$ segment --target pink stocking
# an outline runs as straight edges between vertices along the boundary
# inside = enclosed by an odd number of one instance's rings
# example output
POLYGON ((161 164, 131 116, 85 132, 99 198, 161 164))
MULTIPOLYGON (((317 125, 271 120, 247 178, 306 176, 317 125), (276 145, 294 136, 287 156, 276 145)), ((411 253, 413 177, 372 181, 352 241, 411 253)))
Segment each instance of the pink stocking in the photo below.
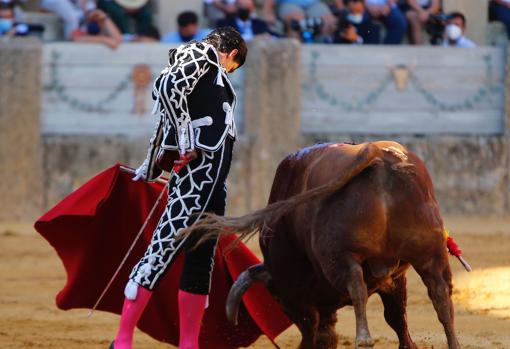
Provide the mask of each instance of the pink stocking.
POLYGON ((194 294, 179 290, 178 296, 180 328, 180 334, 179 349, 199 349, 199 337, 202 318, 203 317, 207 299, 207 295, 194 294))
POLYGON ((114 342, 114 349, 132 349, 132 345, 134 329, 140 318, 147 304, 151 297, 152 292, 142 287, 138 287, 136 298, 135 300, 125 299, 122 312, 119 329, 114 342))

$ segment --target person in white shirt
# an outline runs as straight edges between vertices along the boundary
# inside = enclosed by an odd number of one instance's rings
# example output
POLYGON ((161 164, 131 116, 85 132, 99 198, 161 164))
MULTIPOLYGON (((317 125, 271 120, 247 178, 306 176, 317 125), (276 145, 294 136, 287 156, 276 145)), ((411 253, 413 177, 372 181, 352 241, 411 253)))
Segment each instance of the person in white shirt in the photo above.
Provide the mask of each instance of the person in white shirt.
POLYGON ((476 45, 473 41, 465 37, 464 35, 466 28, 466 18, 462 13, 458 12, 452 12, 449 17, 445 31, 445 37, 443 43, 444 48, 445 47, 474 48, 476 45))

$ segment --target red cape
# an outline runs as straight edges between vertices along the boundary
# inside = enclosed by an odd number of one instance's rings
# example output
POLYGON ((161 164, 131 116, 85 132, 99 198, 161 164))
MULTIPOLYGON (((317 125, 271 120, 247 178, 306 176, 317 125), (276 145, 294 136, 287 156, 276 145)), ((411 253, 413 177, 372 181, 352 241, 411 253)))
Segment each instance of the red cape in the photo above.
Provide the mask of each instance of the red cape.
MULTIPOLYGON (((67 274, 67 284, 57 295, 56 302, 59 309, 92 308, 122 260, 164 186, 160 183, 133 182, 130 174, 122 172, 118 164, 97 175, 64 199, 40 218, 35 224, 35 228, 55 249, 63 263, 67 274)), ((231 349, 250 345, 263 333, 273 340, 291 324, 271 295, 262 285, 255 285, 245 294, 240 311, 238 327, 228 324, 225 312, 225 302, 232 283, 246 268, 260 262, 243 243, 227 254, 224 253, 236 236, 232 235, 220 239, 216 252, 209 306, 205 313, 200 338, 200 346, 204 349, 231 349)), ((154 293, 138 325, 141 330, 158 340, 177 345, 179 332, 177 294, 183 259, 180 255, 164 276, 154 293)), ((120 314, 124 298, 123 290, 132 268, 143 255, 166 203, 166 192, 153 216, 124 266, 99 305, 97 309, 120 314)))

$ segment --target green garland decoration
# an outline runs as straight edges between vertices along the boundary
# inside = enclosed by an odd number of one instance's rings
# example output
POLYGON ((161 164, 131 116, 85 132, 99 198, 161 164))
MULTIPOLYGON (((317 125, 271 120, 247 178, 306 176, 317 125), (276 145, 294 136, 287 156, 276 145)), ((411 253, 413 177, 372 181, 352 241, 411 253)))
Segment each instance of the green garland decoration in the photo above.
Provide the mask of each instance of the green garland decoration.
MULTIPOLYGON (((328 92, 324 86, 317 77, 317 62, 321 54, 316 51, 312 51, 311 56, 312 58, 309 67, 309 71, 311 83, 307 83, 303 84, 303 88, 314 92, 322 100, 332 106, 339 106, 348 112, 359 111, 363 110, 376 102, 393 80, 391 72, 381 79, 376 88, 370 91, 364 96, 357 101, 353 102, 346 101, 328 92)), ((491 96, 501 91, 501 86, 494 86, 489 83, 493 71, 492 58, 489 54, 483 58, 486 66, 486 83, 482 86, 478 87, 477 91, 471 96, 462 101, 450 103, 444 102, 424 86, 416 74, 411 71, 409 77, 410 82, 427 102, 442 111, 448 111, 452 112, 473 109, 476 104, 487 98, 491 103, 494 103, 491 96)))
POLYGON ((67 87, 62 84, 59 77, 59 66, 60 52, 52 51, 51 55, 52 59, 50 65, 50 84, 44 87, 45 91, 56 93, 55 94, 58 100, 68 105, 73 109, 91 113, 94 112, 98 112, 103 113, 107 111, 106 107, 110 104, 124 91, 129 87, 132 79, 132 74, 130 73, 123 79, 119 83, 106 97, 96 102, 90 102, 81 100, 68 94, 67 87))

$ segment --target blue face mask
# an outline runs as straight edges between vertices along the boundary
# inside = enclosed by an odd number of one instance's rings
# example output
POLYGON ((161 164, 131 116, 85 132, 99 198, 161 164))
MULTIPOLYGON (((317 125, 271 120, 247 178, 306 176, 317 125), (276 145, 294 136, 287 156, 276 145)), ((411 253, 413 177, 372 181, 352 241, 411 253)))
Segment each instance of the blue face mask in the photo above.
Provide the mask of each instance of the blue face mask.
POLYGON ((8 32, 12 29, 13 25, 13 21, 9 19, 0 18, 0 34, 4 34, 8 32))
POLYGON ((99 35, 101 31, 101 28, 97 22, 91 22, 87 24, 87 34, 92 35, 99 35))

